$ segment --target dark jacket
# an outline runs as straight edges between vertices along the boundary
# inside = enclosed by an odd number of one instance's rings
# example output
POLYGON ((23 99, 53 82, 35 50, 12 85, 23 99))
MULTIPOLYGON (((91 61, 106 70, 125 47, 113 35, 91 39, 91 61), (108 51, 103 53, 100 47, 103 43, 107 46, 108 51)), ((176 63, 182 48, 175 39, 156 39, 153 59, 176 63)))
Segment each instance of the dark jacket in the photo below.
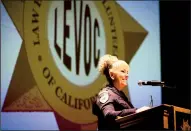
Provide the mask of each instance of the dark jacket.
POLYGON ((115 122, 115 118, 116 120, 117 116, 121 116, 122 117, 130 114, 135 113, 136 109, 131 103, 126 96, 122 91, 118 91, 115 87, 107 85, 105 88, 100 91, 97 97, 95 102, 94 102, 92 110, 93 114, 97 116, 98 118, 98 129, 100 130, 104 130, 119 129, 119 125, 115 122))

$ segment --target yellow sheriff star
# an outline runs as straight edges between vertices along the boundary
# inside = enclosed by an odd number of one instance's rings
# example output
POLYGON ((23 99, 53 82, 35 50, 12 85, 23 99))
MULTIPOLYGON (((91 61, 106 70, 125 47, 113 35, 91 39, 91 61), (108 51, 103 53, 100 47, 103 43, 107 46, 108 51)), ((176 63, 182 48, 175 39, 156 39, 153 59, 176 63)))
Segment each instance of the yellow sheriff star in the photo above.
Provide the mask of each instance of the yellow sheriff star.
MULTIPOLYGON (((103 77, 100 77, 96 70, 99 58, 104 54, 111 54, 115 55, 129 63, 144 39, 148 32, 114 1, 49 1, 37 0, 25 1, 3 0, 3 3, 6 9, 17 29, 23 41, 22 45, 5 101, 3 107, 2 111, 7 112, 21 111, 25 112, 30 111, 49 111, 54 112, 56 119, 60 129, 74 129, 83 130, 96 129, 96 123, 97 119, 91 112, 91 104, 105 80, 103 77)), ((124 92, 128 95, 128 91, 125 88, 124 92)))

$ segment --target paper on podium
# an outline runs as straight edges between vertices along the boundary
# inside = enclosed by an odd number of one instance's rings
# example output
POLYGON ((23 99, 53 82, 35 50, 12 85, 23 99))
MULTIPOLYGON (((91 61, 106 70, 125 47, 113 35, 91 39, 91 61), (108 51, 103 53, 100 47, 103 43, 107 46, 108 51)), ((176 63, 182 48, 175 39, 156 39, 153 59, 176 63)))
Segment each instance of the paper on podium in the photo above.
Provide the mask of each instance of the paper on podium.
POLYGON ((151 109, 151 108, 147 106, 144 106, 136 110, 136 114, 137 113, 150 109, 151 109))

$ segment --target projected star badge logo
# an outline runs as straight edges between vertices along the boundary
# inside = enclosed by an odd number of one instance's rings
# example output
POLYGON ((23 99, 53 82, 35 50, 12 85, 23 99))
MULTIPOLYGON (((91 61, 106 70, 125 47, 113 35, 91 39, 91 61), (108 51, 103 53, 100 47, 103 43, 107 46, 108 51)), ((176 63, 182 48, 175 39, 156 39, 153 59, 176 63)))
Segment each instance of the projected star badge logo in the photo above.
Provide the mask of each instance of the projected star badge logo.
MULTIPOLYGON (((19 55, 2 110, 4 112, 10 112, 21 111, 19 112, 37 111, 41 112, 45 111, 54 112, 58 125, 60 130, 71 129, 84 130, 97 129, 97 118, 91 113, 92 104, 97 94, 105 81, 105 78, 101 77, 97 70, 99 58, 105 54, 110 54, 115 55, 129 63, 131 59, 143 41, 148 32, 115 2, 111 1, 47 1, 39 0, 23 1, 3 0, 3 3, 15 25, 23 41, 19 55)), ((123 91, 128 95, 127 88, 123 91)))

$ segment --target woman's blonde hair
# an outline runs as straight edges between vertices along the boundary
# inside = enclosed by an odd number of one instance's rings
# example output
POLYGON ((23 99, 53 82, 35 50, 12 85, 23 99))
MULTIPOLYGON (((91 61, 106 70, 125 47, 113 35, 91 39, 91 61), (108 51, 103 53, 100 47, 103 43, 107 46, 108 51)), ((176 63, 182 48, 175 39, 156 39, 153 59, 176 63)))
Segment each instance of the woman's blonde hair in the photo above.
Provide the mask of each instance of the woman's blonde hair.
POLYGON ((104 72, 106 71, 104 70, 110 69, 113 63, 119 60, 118 59, 116 56, 112 56, 112 55, 107 54, 103 56, 102 56, 99 61, 98 65, 98 69, 101 74, 106 74, 104 72))
POLYGON ((102 56, 99 61, 98 65, 98 69, 101 74, 104 75, 105 75, 105 76, 107 80, 110 85, 113 85, 113 83, 109 73, 109 69, 113 68, 112 67, 112 64, 116 62, 117 60, 118 62, 118 58, 116 56, 112 56, 112 55, 107 54, 103 56, 102 56))

